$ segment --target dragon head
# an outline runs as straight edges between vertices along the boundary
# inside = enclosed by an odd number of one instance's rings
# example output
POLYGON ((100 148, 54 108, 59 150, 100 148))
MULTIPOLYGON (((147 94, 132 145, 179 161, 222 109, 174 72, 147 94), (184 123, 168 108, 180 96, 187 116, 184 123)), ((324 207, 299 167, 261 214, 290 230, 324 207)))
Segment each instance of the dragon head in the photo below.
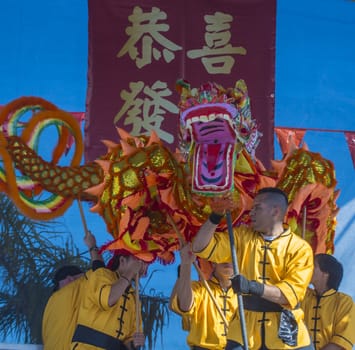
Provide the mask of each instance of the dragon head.
POLYGON ((237 155, 242 148, 246 148, 253 157, 261 135, 257 130, 256 124, 251 117, 250 108, 250 103, 245 82, 239 79, 234 88, 226 89, 215 83, 208 83, 203 85, 198 89, 191 89, 189 83, 179 80, 177 84, 177 89, 181 97, 179 105, 180 109, 181 139, 180 146, 182 153, 186 155, 192 174, 192 191, 202 194, 219 194, 233 190, 235 164, 237 155))

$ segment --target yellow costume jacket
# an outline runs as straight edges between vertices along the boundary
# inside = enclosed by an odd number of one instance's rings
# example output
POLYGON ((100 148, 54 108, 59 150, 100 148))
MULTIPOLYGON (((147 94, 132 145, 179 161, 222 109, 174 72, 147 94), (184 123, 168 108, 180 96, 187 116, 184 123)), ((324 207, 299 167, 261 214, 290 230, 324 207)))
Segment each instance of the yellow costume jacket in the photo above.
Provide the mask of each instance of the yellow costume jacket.
POLYGON ((355 342, 355 306, 351 297, 343 293, 335 291, 334 289, 329 290, 319 297, 314 289, 308 289, 305 298, 301 304, 305 314, 305 322, 309 329, 314 346, 316 350, 320 349, 328 343, 333 343, 347 350, 351 350, 355 342))
POLYGON ((94 341, 104 338, 118 339, 125 343, 132 340, 133 334, 137 331, 142 332, 136 329, 136 309, 135 292, 130 286, 119 299, 116 304, 110 307, 108 303, 111 287, 119 278, 117 273, 105 268, 101 268, 93 272, 88 281, 86 290, 81 303, 78 318, 78 325, 74 335, 71 349, 79 350, 100 349, 104 348, 97 345, 89 344, 75 340, 78 333, 78 329, 92 332, 97 334, 89 334, 86 339, 94 341))
POLYGON ((75 329, 77 320, 79 307, 80 303, 86 283, 92 271, 90 270, 81 277, 62 288, 52 294, 47 303, 44 312, 42 320, 42 337, 44 350, 66 350, 70 349, 71 340, 75 329))
MULTIPOLYGON (((234 229, 234 236, 240 273, 248 279, 277 286, 288 300, 288 304, 282 306, 291 310, 297 322, 298 328, 297 345, 293 347, 286 344, 278 337, 278 331, 280 319, 280 312, 274 311, 269 312, 245 310, 246 327, 249 345, 249 349, 259 349, 262 342, 262 329, 264 326, 265 341, 267 349, 291 349, 310 345, 311 340, 303 319, 304 315, 299 303, 303 299, 312 276, 313 268, 313 253, 309 244, 286 227, 285 231, 279 236, 271 241, 264 240, 263 236, 247 227, 243 226, 234 229)), ((204 250, 195 254, 202 258, 219 263, 232 261, 229 236, 227 232, 216 232, 211 240, 204 250)), ((234 319, 230 322, 227 338, 243 345, 243 339, 240 326, 239 313, 237 312, 234 319)))
MULTIPOLYGON (((174 297, 171 306, 173 311, 181 315, 189 320, 189 333, 187 340, 189 346, 199 346, 206 349, 224 350, 226 343, 227 329, 208 292, 202 282, 192 281, 193 299, 193 304, 191 308, 188 312, 181 311, 178 305, 177 296, 174 297)), ((217 279, 214 277, 207 281, 213 296, 217 302, 228 323, 233 316, 237 308, 237 296, 233 291, 231 287, 224 291, 219 284, 217 279)))

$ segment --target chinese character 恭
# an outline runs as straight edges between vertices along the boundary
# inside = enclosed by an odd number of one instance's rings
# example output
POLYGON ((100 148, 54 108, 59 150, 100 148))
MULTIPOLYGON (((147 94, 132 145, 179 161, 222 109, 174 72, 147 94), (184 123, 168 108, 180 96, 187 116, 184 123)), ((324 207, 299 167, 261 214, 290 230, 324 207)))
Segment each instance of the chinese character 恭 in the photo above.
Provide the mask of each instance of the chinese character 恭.
POLYGON ((114 123, 116 123, 121 119, 123 115, 128 114, 124 121, 124 125, 128 125, 132 126, 132 131, 129 133, 134 136, 138 136, 142 134, 150 134, 150 131, 154 129, 162 140, 163 140, 170 144, 174 142, 174 136, 161 128, 161 125, 164 119, 164 115, 168 112, 175 114, 178 114, 179 110, 177 106, 165 98, 172 95, 172 91, 167 88, 167 84, 157 80, 151 87, 147 86, 144 86, 144 82, 139 81, 137 82, 131 82, 129 86, 131 91, 123 90, 120 96, 125 102, 123 106, 114 119, 114 123), (144 94, 143 98, 139 97, 144 94))
POLYGON ((231 38, 230 23, 233 19, 232 15, 217 12, 213 15, 206 15, 204 18, 207 24, 206 27, 205 40, 206 44, 202 49, 190 50, 187 52, 187 56, 192 59, 201 58, 202 62, 208 73, 213 74, 230 74, 235 61, 232 55, 246 55, 247 50, 243 47, 233 47, 229 42, 231 38))
POLYGON ((161 59, 161 54, 167 63, 171 62, 175 57, 174 51, 183 49, 162 35, 161 32, 167 32, 171 26, 167 24, 157 22, 167 19, 167 14, 154 6, 151 12, 144 13, 140 7, 136 6, 133 11, 133 14, 128 17, 129 21, 133 24, 126 28, 126 34, 130 37, 118 53, 116 57, 121 57, 127 53, 128 53, 131 59, 135 61, 138 68, 144 67, 152 62, 152 57, 157 60, 161 59), (157 48, 153 47, 153 40, 163 46, 162 55, 161 52, 157 48), (142 40, 141 57, 139 57, 139 51, 136 45, 139 40, 142 40))

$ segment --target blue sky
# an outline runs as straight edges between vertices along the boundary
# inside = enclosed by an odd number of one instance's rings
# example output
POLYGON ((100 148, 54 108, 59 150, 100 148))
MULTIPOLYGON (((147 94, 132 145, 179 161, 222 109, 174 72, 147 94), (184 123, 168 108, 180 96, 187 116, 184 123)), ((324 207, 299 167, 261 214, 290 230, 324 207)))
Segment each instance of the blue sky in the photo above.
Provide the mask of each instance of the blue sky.
MULTIPOLYGON (((339 130, 355 130, 355 2, 343 0, 279 0, 277 10, 276 59, 275 126, 339 130)), ((88 16, 86 0, 55 0, 51 1, 37 0, 1 0, 0 11, 0 105, 22 96, 37 96, 47 99, 66 111, 85 111, 87 72, 88 16)), ((355 291, 349 278, 355 271, 355 263, 352 248, 355 243, 355 192, 354 169, 343 133, 307 131, 305 140, 312 151, 320 153, 335 164, 339 188, 341 193, 338 203, 340 210, 335 240, 336 244, 335 254, 345 266, 345 278, 340 288, 355 297, 355 291)), ((155 265, 151 269, 158 269, 150 283, 151 288, 168 295, 176 277, 176 265, 168 266, 155 265)), ((72 233, 77 245, 84 250, 82 240, 83 230, 76 202, 61 219, 72 233)), ((164 339, 164 349, 180 346, 185 349, 185 333, 180 330, 179 318, 173 317, 167 332, 169 343, 164 339)), ((109 239, 101 218, 88 212, 88 207, 84 205, 85 213, 89 228, 96 234, 100 244, 109 239)))

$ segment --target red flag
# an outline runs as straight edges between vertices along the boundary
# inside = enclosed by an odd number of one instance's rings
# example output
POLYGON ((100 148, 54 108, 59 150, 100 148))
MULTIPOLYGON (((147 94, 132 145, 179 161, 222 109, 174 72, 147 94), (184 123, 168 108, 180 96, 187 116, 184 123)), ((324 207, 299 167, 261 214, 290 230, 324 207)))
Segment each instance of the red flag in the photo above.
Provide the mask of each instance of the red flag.
MULTIPOLYGON (((85 119, 85 113, 83 112, 69 112, 78 122, 81 128, 82 123, 85 119)), ((74 140, 73 136, 70 135, 68 138, 66 146, 65 154, 69 154, 68 153, 70 149, 73 144, 74 140)))
POLYGON ((349 149, 352 158, 354 169, 355 167, 355 132, 344 132, 345 136, 349 149))
POLYGON ((187 79, 193 88, 210 81, 215 82, 225 87, 234 87, 235 82, 240 79, 245 80, 250 95, 252 116, 257 122, 263 136, 255 155, 267 165, 273 157, 275 36, 276 0, 260 0, 256 1, 234 0, 231 7, 231 0, 188 0, 174 1, 156 0, 145 2, 134 0, 89 0, 89 61, 87 107, 85 130, 85 161, 91 161, 106 153, 106 148, 101 142, 102 138, 117 141, 116 127, 122 128, 134 136, 149 134, 153 130, 174 152, 177 145, 179 123, 178 108, 179 96, 175 89, 175 82, 180 78, 187 79))
POLYGON ((275 127, 275 131, 282 153, 283 154, 287 154, 290 149, 291 148, 295 146, 298 148, 300 147, 304 137, 306 130, 301 129, 285 128, 275 127))

